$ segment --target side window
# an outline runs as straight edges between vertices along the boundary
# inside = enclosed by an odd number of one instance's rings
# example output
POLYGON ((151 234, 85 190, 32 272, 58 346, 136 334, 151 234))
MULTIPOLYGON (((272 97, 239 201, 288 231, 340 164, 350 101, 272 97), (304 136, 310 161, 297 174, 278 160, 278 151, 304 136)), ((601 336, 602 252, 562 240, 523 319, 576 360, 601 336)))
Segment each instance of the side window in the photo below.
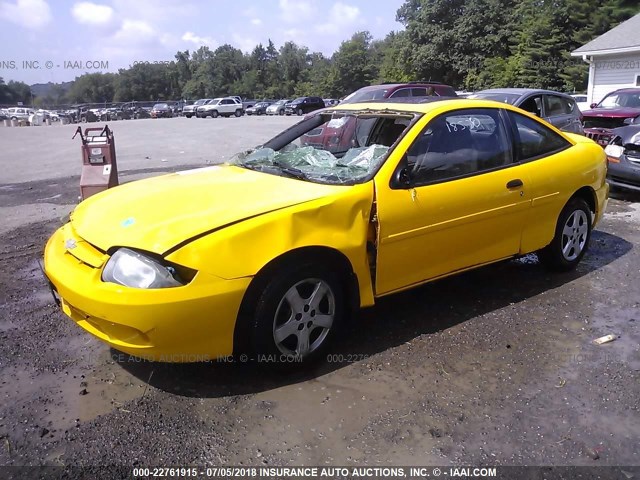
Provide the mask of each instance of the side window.
POLYGON ((560 100, 563 102, 565 113, 570 114, 576 111, 577 107, 574 99, 564 99, 564 98, 560 100))
POLYGON ((542 99, 540 95, 539 95, 528 98, 518 107, 533 114, 539 117, 542 117, 542 99))
POLYGON ((515 128, 516 152, 518 161, 524 161, 555 153, 569 147, 570 143, 555 132, 536 121, 515 112, 509 111, 510 118, 515 128))
POLYGON ((390 98, 394 98, 409 97, 410 95, 410 89, 408 88, 401 88, 403 89, 396 90, 390 97, 390 98))
POLYGON ((566 114, 570 112, 569 105, 563 98, 552 95, 544 95, 545 103, 545 117, 552 117, 566 114))
POLYGON ((512 155, 509 138, 498 109, 469 109, 451 112, 437 117, 430 122, 407 152, 407 166, 416 185, 421 185, 454 179, 506 166, 512 163, 512 155))
POLYGON ((411 88, 411 96, 416 97, 423 97, 427 96, 427 89, 424 87, 413 87, 415 88, 411 88))

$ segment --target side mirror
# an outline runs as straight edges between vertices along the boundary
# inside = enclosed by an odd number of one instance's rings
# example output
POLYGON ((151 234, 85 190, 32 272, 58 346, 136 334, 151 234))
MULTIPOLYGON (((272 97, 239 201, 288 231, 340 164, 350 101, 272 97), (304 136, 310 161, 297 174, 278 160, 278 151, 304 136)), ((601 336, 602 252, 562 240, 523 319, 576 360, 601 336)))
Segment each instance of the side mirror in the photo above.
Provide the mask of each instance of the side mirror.
POLYGON ((597 103, 591 103, 590 106, 591 110, 592 109, 597 107, 597 103))
POLYGON ((404 167, 397 171, 396 177, 396 181, 399 186, 406 188, 410 188, 412 185, 412 181, 410 173, 408 167, 404 167))

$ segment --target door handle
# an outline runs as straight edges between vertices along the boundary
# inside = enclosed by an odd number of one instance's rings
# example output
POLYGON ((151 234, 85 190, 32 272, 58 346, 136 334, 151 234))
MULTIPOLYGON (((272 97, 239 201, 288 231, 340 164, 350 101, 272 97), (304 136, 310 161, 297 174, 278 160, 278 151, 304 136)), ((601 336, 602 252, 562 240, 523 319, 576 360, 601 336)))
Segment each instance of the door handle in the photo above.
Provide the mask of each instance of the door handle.
POLYGON ((523 184, 522 180, 518 179, 516 179, 509 181, 506 185, 506 186, 509 190, 510 189, 521 187, 523 186, 523 184))

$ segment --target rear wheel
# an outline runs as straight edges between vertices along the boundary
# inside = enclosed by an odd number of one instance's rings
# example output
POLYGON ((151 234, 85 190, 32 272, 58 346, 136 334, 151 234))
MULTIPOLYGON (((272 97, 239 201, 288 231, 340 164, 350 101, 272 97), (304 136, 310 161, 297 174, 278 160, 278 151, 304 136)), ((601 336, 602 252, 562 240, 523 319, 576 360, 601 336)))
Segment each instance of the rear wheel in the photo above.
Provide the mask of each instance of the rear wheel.
POLYGON ((211 118, 216 118, 220 115, 219 114, 217 110, 213 110, 211 113, 211 118))
POLYGON ((297 111, 297 115, 299 116, 303 115, 303 110, 300 108, 298 108, 297 111))
POLYGON ((585 200, 574 196, 566 205, 559 216, 554 237, 551 243, 539 252, 539 258, 550 269, 561 271, 567 271, 575 268, 582 258, 588 247, 592 225, 592 214, 585 200))
POLYGON ((242 110, 238 109, 235 112, 235 116, 238 117, 240 117, 242 114, 242 110))
POLYGON ((281 115, 281 116, 285 114, 284 110, 282 109, 280 110, 279 111, 279 115, 281 115))
POLYGON ((253 350, 259 355, 267 355, 277 363, 290 361, 296 359, 294 363, 309 362, 321 357, 337 333, 345 315, 345 294, 344 283, 340 277, 328 267, 306 262, 286 267, 269 279, 265 287, 256 300, 250 330, 250 340, 253 350))

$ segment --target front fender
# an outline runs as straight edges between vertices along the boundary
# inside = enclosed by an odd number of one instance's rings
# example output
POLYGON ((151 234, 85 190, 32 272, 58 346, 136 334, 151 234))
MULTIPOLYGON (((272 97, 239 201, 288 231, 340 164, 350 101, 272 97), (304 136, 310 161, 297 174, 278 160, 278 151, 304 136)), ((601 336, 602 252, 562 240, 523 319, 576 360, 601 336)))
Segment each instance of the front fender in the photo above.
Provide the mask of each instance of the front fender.
POLYGON ((294 249, 317 246, 334 249, 342 253, 349 261, 358 281, 362 306, 374 305, 373 288, 367 254, 367 237, 374 194, 373 182, 346 187, 343 191, 315 200, 296 205, 252 218, 227 227, 192 242, 165 257, 169 261, 224 278, 231 279, 254 276, 269 262, 294 249))

